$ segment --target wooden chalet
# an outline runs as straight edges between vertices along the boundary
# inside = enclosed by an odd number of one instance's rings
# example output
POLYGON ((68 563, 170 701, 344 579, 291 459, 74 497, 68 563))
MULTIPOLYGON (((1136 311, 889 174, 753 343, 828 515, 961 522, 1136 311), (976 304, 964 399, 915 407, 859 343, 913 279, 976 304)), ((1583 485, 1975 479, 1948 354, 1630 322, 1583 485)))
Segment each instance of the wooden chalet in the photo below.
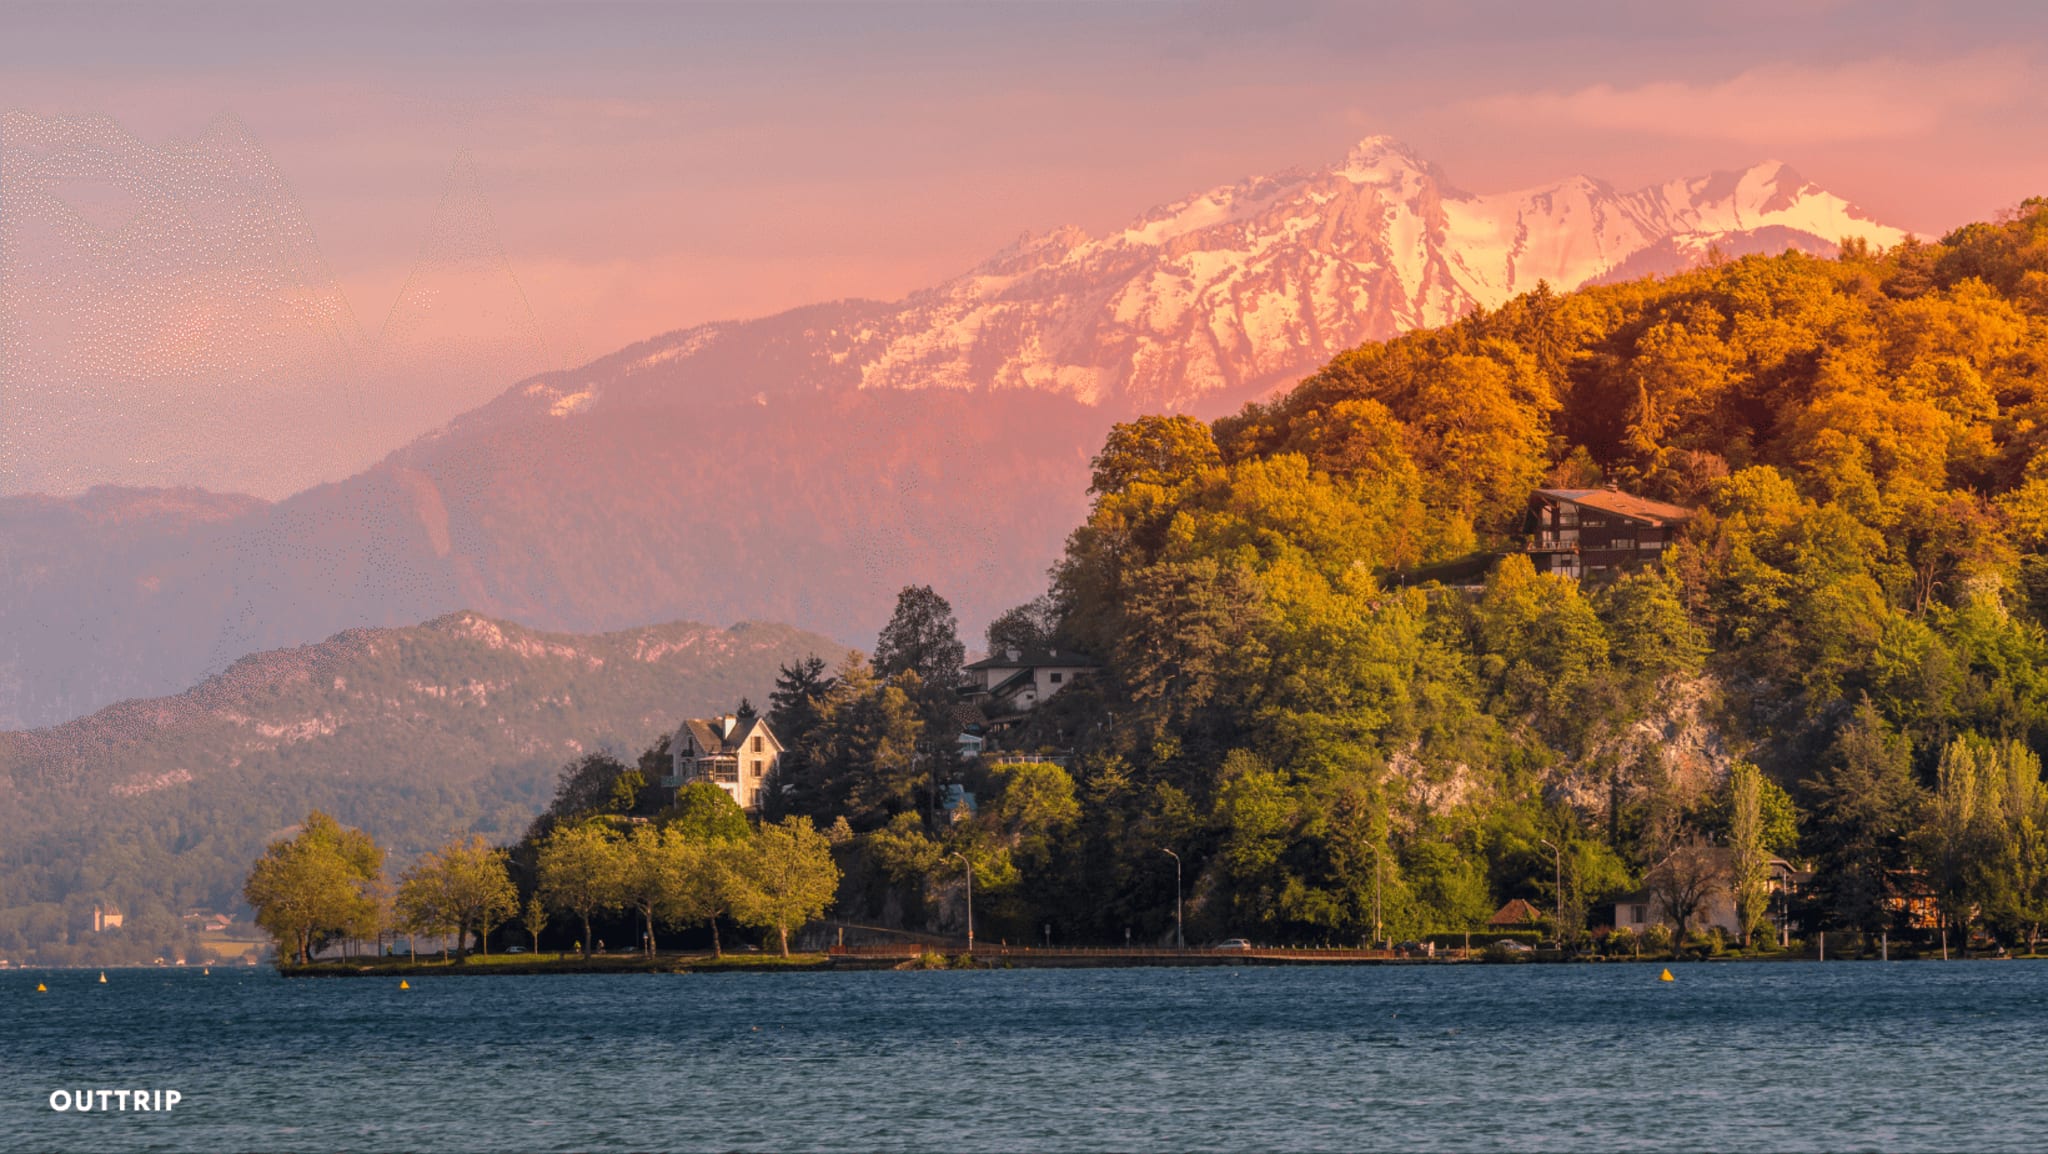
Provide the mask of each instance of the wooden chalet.
POLYGON ((1690 509, 1629 494, 1611 485, 1601 489, 1538 489, 1532 494, 1525 520, 1526 550, 1537 571, 1574 578, 1630 567, 1659 558, 1694 514, 1690 509))

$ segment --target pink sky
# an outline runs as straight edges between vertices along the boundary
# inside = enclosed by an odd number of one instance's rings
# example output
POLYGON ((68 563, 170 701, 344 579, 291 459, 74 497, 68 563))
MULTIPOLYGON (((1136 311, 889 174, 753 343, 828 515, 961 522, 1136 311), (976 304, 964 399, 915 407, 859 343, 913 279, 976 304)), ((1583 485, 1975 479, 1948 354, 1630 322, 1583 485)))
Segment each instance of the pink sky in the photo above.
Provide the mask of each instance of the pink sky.
POLYGON ((108 115, 150 143, 194 135, 223 112, 243 120, 290 180, 358 316, 373 330, 398 294, 456 154, 470 154, 510 261, 563 365, 672 328, 843 296, 896 297, 968 268, 1021 233, 1072 223, 1099 234, 1155 204, 1246 175, 1329 162, 1366 133, 1399 135, 1468 190, 1502 190, 1582 171, 1626 187, 1778 157, 1887 222, 1931 234, 2048 191, 2048 89, 2039 78, 2048 26, 2040 6, 1820 3, 1722 4, 1684 18, 1632 3, 1246 6, 1174 4, 612 6, 575 4, 284 13, 269 7, 8 8, 0 54, 0 105, 42 115, 108 115))

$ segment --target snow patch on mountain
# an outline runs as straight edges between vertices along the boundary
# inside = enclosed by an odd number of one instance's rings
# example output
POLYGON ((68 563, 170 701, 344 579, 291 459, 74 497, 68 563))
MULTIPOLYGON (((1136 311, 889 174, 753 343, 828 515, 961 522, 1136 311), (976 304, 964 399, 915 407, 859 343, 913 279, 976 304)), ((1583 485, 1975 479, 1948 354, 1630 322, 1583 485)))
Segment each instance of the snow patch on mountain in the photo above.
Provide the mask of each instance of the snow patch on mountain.
MULTIPOLYGON (((1675 272, 1712 252, 1830 251, 1847 235, 1887 247, 1905 238, 1777 161, 1624 193, 1586 175, 1502 194, 1468 195, 1397 140, 1377 135, 1363 140, 1337 164, 1218 187, 1145 213, 1127 227, 1098 238, 1071 227, 1025 237, 970 272, 840 327, 808 328, 793 338, 824 373, 840 369, 869 389, 1045 389, 1091 405, 1154 410, 1215 409, 1300 378, 1346 348, 1499 305, 1545 281, 1561 291, 1615 276, 1675 272)), ((679 333, 638 356, 642 366, 708 353, 746 325, 679 333)))

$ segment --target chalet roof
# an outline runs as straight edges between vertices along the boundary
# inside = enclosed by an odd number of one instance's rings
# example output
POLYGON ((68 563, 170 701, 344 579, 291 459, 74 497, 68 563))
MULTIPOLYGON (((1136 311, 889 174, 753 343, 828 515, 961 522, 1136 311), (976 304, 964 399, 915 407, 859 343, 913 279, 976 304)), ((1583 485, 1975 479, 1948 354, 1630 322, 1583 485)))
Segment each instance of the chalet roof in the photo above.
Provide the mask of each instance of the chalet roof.
POLYGON ((1052 648, 1038 649, 1034 648, 1000 652, 982 660, 964 666, 964 670, 1005 669, 1020 669, 1046 667, 1075 668, 1096 668, 1101 664, 1091 657, 1077 651, 1052 648))
POLYGON ((1681 506, 1657 501, 1612 489, 1538 489, 1539 495, 1565 501, 1655 525, 1686 522, 1694 516, 1693 511, 1681 506))
POLYGON ((1506 928, 1513 927, 1525 927, 1544 918, 1542 913, 1524 899, 1516 898, 1511 900, 1494 913, 1488 922, 1489 926, 1506 928))
POLYGON ((1001 698, 1007 697, 1019 691, 1026 686, 1035 684, 1034 667, 1030 666, 1011 667, 1007 666, 997 666, 993 668, 1015 668, 1013 673, 988 690, 989 696, 1001 698))
POLYGON ((768 729, 765 719, 758 716, 746 723, 735 723, 729 738, 720 735, 723 718, 687 719, 683 726, 690 734, 697 748, 706 755, 733 755, 741 751, 748 736, 758 730, 772 738, 772 730, 768 729))

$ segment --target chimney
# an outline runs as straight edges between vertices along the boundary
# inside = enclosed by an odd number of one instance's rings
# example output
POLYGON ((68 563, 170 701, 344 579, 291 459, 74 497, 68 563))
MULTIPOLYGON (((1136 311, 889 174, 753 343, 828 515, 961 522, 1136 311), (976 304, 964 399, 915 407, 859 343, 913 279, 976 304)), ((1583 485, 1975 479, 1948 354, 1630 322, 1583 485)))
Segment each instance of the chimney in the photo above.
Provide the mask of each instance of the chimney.
POLYGON ((1619 492, 1619 486, 1617 481, 1611 479, 1605 482, 1605 490, 1612 492, 1619 492))
POLYGON ((1011 648, 1006 650, 1006 656, 1007 660, 1013 663, 1020 662, 1023 654, 1021 650, 1016 648, 1011 648))
POLYGON ((721 737, 729 738, 736 726, 737 719, 735 715, 728 714, 719 716, 721 737))

